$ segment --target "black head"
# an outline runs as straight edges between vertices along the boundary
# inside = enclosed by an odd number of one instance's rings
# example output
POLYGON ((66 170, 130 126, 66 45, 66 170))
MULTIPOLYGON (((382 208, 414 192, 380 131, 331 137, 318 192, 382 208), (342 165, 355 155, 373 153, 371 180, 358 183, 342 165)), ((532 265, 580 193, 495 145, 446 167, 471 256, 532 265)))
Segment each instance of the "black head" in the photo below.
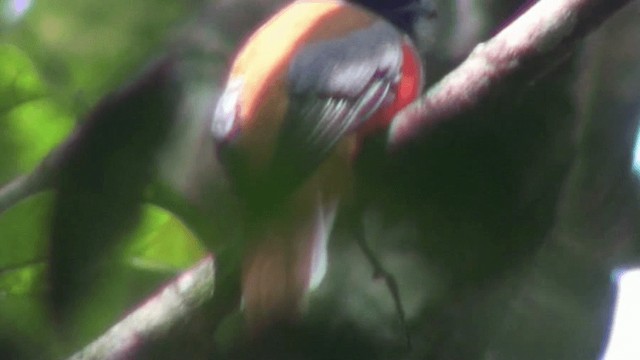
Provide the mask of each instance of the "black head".
POLYGON ((415 38, 415 25, 419 20, 432 19, 437 16, 436 6, 433 0, 349 0, 350 2, 358 4, 382 16, 392 23, 401 30, 415 38))

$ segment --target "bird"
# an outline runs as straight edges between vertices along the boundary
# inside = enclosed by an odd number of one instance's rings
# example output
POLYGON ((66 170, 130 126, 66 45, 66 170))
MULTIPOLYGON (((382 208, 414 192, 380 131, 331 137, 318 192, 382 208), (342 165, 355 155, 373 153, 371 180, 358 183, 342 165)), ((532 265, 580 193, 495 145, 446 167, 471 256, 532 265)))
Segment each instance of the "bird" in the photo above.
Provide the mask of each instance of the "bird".
POLYGON ((368 137, 384 131, 398 112, 417 98, 422 90, 424 79, 422 61, 410 36, 413 30, 410 25, 416 13, 429 11, 422 1, 379 2, 367 8, 364 0, 359 4, 338 0, 298 0, 285 5, 248 37, 232 60, 226 81, 212 116, 210 131, 218 157, 241 204, 243 221, 242 260, 239 271, 243 313, 249 329, 256 334, 275 324, 292 321, 299 317, 305 294, 322 280, 327 264, 326 247, 340 204, 353 196, 353 162, 363 141, 368 137))

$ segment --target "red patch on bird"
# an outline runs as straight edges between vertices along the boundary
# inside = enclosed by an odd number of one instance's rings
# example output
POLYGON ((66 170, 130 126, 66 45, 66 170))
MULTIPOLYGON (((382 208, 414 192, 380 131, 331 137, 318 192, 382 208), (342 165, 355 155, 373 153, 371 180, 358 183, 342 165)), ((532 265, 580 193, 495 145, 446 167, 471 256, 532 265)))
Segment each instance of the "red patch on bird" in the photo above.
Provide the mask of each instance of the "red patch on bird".
POLYGON ((393 101, 376 112, 370 120, 366 122, 358 132, 360 137, 364 137, 373 132, 382 130, 387 128, 397 113, 416 99, 420 94, 423 84, 423 76, 421 62, 420 58, 412 44, 406 40, 402 45, 403 56, 403 60, 401 72, 402 76, 397 86, 396 95, 393 101))

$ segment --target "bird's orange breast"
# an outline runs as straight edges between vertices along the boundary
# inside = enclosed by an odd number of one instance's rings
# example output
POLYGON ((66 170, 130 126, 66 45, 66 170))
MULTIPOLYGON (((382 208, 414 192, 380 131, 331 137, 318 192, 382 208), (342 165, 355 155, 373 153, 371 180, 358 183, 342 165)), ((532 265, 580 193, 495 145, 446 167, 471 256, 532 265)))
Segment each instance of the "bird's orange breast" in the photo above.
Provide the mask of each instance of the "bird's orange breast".
POLYGON ((231 70, 230 77, 243 77, 245 84, 240 99, 241 106, 240 115, 244 121, 251 121, 265 101, 286 81, 286 71, 289 63, 299 48, 306 44, 338 37, 349 32, 366 27, 377 20, 374 16, 364 11, 337 1, 298 1, 283 9, 266 23, 250 37, 238 54, 231 70))

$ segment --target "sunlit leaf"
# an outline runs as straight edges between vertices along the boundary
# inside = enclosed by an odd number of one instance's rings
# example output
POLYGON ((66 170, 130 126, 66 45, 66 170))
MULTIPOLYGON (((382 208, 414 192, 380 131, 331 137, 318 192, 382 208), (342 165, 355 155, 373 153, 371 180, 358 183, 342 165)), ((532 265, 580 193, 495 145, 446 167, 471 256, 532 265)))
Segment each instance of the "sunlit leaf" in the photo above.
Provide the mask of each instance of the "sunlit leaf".
POLYGON ((4 153, 0 160, 0 184, 18 174, 28 172, 42 160, 50 150, 60 143, 72 131, 74 124, 73 118, 57 104, 46 95, 45 87, 32 63, 24 53, 11 45, 0 45, 0 148, 4 153))
POLYGON ((32 295, 39 293, 43 289, 45 269, 45 265, 44 262, 37 262, 34 264, 25 264, 14 269, 4 270, 0 270, 0 302, 3 297, 11 296, 32 295))
POLYGON ((44 95, 44 87, 37 73, 33 64, 25 53, 14 46, 6 44, 0 44, 0 105, 3 113, 21 102, 44 95))
POLYGON ((191 231, 177 218, 170 213, 154 205, 145 205, 143 213, 143 217, 135 232, 130 236, 131 241, 125 253, 126 259, 135 266, 147 269, 156 270, 173 271, 186 268, 206 255, 206 250, 191 231))
POLYGON ((52 149, 63 141, 73 129, 74 123, 73 119, 64 113, 57 107, 55 103, 49 100, 39 100, 26 103, 16 108, 6 116, 7 126, 16 144, 19 170, 25 172, 36 166, 49 152, 52 149))

